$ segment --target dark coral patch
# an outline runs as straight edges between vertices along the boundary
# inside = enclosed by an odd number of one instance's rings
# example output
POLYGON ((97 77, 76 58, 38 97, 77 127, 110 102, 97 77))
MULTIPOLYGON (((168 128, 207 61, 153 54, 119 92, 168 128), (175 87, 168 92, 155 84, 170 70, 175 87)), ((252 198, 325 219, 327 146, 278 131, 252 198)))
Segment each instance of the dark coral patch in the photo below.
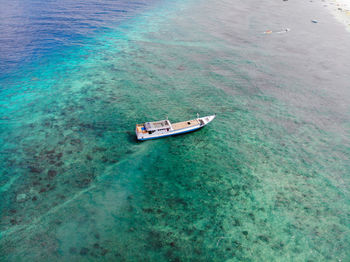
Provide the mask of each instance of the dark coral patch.
POLYGON ((238 219, 234 219, 233 227, 234 226, 241 226, 241 224, 239 220, 238 219))
POLYGON ((148 236, 148 242, 154 250, 155 249, 159 249, 163 247, 163 244, 161 239, 161 235, 160 233, 155 231, 151 231, 148 236))
POLYGON ((238 241, 234 240, 233 243, 234 247, 237 249, 242 249, 242 244, 238 241))
POLYGON ((80 255, 84 256, 88 254, 89 249, 84 247, 82 249, 81 247, 80 254, 80 255))
POLYGON ((282 250, 284 248, 284 244, 281 242, 279 243, 278 243, 272 246, 272 249, 277 250, 282 250))
POLYGON ((32 173, 37 173, 38 174, 42 172, 42 170, 38 167, 33 166, 29 166, 29 171, 32 173))
POLYGON ((56 157, 59 161, 63 155, 63 153, 61 152, 57 154, 56 157))
POLYGON ((269 241, 269 238, 267 236, 261 235, 257 237, 259 238, 258 239, 266 243, 270 242, 269 241))
POLYGON ((251 221, 255 221, 255 217, 253 213, 249 213, 248 216, 253 220, 251 221))
POLYGON ((146 213, 155 213, 154 209, 150 208, 142 208, 142 211, 146 213))
POLYGON ((55 152, 54 148, 53 150, 50 150, 44 152, 48 155, 50 155, 55 153, 55 152))
POLYGON ((91 183, 91 179, 87 178, 80 180, 76 180, 75 182, 78 187, 83 188, 87 187, 91 183))
POLYGON ((102 249, 101 254, 103 256, 105 256, 109 251, 106 249, 102 249))
POLYGON ((57 175, 57 171, 51 169, 51 170, 48 171, 48 176, 51 180, 53 178, 57 175))
POLYGON ((58 167, 62 166, 63 164, 63 162, 59 161, 61 162, 57 162, 55 165, 58 167))
POLYGON ((74 146, 75 145, 80 145, 82 143, 80 139, 72 139, 70 142, 70 144, 74 146))
POLYGON ((93 152, 102 152, 107 151, 107 149, 103 147, 94 147, 93 150, 93 152))

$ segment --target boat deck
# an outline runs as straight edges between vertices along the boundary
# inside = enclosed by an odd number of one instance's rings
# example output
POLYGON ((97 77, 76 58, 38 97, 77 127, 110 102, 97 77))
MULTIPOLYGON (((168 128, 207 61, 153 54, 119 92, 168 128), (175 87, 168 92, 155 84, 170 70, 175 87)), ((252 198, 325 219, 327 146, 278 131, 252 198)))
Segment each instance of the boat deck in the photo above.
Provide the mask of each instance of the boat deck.
POLYGON ((175 123, 173 123, 172 126, 173 130, 177 130, 185 128, 194 126, 199 125, 199 121, 196 119, 192 120, 191 120, 175 123))

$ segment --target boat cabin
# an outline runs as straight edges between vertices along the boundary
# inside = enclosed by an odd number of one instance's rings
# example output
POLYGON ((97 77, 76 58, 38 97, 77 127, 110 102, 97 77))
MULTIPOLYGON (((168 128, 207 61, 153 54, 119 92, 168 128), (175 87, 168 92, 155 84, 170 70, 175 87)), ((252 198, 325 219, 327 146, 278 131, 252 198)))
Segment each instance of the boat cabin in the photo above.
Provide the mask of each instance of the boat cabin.
POLYGON ((157 132, 160 131, 166 132, 172 130, 172 128, 171 124, 169 120, 161 120, 163 121, 149 122, 144 123, 144 124, 140 131, 144 131, 142 132, 145 133, 151 134, 157 131, 157 132))

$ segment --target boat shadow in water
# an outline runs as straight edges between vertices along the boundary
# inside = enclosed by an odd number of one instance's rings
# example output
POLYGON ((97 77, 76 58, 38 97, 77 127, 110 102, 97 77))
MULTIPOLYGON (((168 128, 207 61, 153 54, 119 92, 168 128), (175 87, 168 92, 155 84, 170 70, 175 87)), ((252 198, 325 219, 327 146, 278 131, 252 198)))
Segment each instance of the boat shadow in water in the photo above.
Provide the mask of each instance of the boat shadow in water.
POLYGON ((136 136, 134 132, 128 131, 127 134, 127 139, 129 143, 133 144, 137 144, 143 141, 139 141, 136 136))

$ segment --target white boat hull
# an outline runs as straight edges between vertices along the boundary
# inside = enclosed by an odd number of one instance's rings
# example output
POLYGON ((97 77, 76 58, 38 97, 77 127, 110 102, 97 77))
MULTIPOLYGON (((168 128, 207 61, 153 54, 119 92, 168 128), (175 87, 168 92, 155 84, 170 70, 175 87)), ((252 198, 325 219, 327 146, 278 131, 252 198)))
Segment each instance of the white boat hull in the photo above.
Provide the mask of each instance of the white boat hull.
POLYGON ((205 126, 212 121, 213 121, 216 116, 217 115, 211 115, 213 116, 209 116, 198 118, 197 119, 197 120, 199 124, 188 127, 177 129, 176 130, 162 131, 155 132, 151 134, 147 133, 138 133, 136 128, 136 135, 138 140, 142 141, 147 140, 160 138, 170 136, 192 132, 201 128, 205 126))

